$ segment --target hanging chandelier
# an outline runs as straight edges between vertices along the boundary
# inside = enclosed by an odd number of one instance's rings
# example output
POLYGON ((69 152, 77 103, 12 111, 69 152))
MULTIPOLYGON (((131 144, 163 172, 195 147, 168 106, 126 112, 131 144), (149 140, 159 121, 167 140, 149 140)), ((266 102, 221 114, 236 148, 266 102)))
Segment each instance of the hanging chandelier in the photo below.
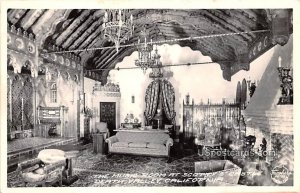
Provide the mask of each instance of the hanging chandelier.
POLYGON ((120 44, 123 43, 131 37, 133 33, 134 29, 133 21, 133 17, 130 13, 129 15, 129 10, 124 10, 118 9, 120 10, 107 10, 104 15, 102 27, 104 31, 104 38, 108 39, 109 41, 114 42, 117 52, 119 51, 120 44))
POLYGON ((157 78, 162 78, 163 76, 162 69, 161 71, 162 67, 162 62, 160 60, 161 56, 158 53, 157 45, 156 47, 155 52, 152 59, 153 62, 151 68, 152 68, 152 72, 149 75, 149 77, 154 79, 157 78))
POLYGON ((151 42, 147 42, 147 38, 148 34, 145 27, 143 31, 141 31, 141 38, 145 40, 144 41, 142 44, 140 38, 139 37, 137 46, 138 54, 138 58, 139 59, 135 60, 135 65, 141 68, 145 74, 147 69, 151 67, 154 63, 151 53, 153 50, 153 45, 152 40, 151 38, 151 42))

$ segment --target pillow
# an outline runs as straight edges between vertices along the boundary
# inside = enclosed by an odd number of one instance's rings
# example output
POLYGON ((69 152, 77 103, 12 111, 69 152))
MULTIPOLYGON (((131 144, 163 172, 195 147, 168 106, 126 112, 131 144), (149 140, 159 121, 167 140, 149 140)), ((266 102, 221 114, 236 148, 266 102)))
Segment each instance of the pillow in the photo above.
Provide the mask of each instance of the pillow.
POLYGON ((39 168, 35 170, 32 172, 34 173, 42 175, 45 174, 44 168, 39 168))

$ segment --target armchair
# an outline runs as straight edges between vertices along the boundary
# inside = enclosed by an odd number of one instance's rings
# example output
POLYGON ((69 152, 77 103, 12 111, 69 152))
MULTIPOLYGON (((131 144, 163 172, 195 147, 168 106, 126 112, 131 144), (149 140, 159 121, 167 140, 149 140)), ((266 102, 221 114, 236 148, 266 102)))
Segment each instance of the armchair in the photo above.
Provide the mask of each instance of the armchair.
POLYGON ((23 162, 18 164, 18 166, 17 170, 19 173, 22 179, 25 186, 26 187, 28 183, 36 185, 46 186, 46 183, 50 183, 59 182, 59 186, 63 185, 62 184, 62 173, 64 169, 66 163, 63 159, 53 164, 49 164, 45 165, 39 158, 34 158, 36 159, 25 161, 23 162))
POLYGON ((98 133, 103 133, 104 135, 104 140, 110 136, 109 129, 107 127, 107 123, 105 122, 96 122, 95 125, 97 134, 98 133))
MULTIPOLYGON (((17 172, 18 172, 25 186, 26 187, 29 183, 34 185, 45 186, 46 186, 46 182, 48 184, 52 184, 56 182, 59 182, 60 187, 62 184, 62 178, 63 172, 65 168, 66 162, 66 158, 65 160, 64 155, 60 156, 52 157, 51 155, 49 156, 56 159, 49 160, 51 159, 45 160, 44 161, 44 156, 45 152, 49 152, 52 150, 48 149, 50 150, 44 150, 39 153, 38 157, 33 159, 22 162, 18 164, 17 172)), ((58 149, 57 152, 59 152, 58 149)))

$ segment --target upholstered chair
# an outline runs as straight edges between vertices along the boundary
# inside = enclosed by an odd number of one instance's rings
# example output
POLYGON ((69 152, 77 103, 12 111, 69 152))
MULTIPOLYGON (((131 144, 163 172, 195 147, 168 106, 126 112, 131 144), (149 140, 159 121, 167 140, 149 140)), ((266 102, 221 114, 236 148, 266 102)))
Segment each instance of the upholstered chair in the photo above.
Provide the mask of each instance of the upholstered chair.
POLYGON ((32 184, 38 186, 46 186, 47 183, 53 183, 58 182, 60 187, 62 184, 62 173, 64 169, 66 162, 61 160, 53 164, 49 164, 45 165, 39 158, 34 158, 36 159, 29 160, 18 164, 18 166, 17 171, 18 171, 23 182, 25 186, 25 188, 28 184, 32 184))
POLYGON ((95 125, 97 134, 98 133, 103 133, 104 137, 104 140, 110 136, 109 129, 107 127, 107 123, 105 122, 96 122, 95 125))

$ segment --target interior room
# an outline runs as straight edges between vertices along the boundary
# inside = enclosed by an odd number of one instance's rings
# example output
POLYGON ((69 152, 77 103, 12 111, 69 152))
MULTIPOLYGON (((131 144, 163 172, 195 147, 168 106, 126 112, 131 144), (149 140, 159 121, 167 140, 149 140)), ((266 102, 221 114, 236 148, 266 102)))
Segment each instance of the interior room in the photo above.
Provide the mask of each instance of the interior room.
POLYGON ((294 186, 293 89, 293 9, 7 9, 7 151, 7 187, 114 187, 215 186, 294 186))

